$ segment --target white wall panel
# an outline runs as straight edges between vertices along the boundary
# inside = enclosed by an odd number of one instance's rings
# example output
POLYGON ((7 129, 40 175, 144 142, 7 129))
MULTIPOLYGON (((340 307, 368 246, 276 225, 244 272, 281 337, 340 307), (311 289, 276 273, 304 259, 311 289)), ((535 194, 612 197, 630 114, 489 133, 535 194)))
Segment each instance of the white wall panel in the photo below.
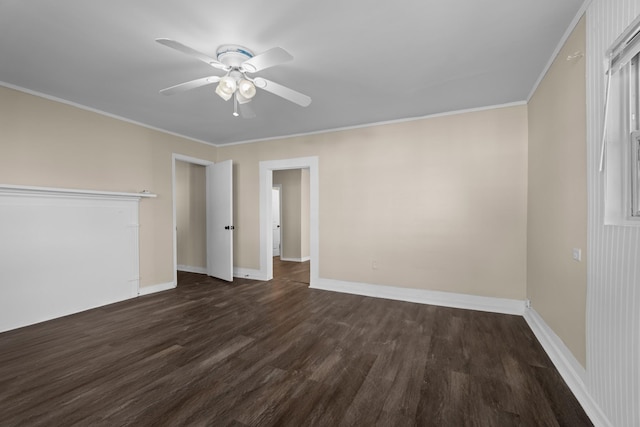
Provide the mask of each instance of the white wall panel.
POLYGON ((614 426, 640 426, 640 247, 640 229, 631 227, 604 226, 604 175, 598 171, 605 87, 604 63, 606 50, 640 12, 640 0, 594 0, 587 10, 587 100, 588 222, 588 254, 587 351, 587 380, 591 395, 598 403, 614 426))
POLYGON ((47 190, 0 188, 0 332, 66 315, 137 296, 139 276, 138 237, 138 195, 84 193, 47 190))

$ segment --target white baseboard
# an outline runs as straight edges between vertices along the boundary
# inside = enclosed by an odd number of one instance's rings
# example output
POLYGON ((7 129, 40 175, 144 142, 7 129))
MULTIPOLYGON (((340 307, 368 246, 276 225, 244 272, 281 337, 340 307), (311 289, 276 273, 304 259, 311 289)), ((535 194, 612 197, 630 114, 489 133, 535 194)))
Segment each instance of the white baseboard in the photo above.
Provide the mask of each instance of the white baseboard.
POLYGON ((591 396, 585 383, 586 371, 573 355, 563 342, 533 308, 525 310, 524 317, 529 326, 532 330, 558 371, 573 393, 576 397, 591 420, 596 427, 611 427, 612 425, 599 406, 591 396))
POLYGON ((288 258, 280 257, 281 261, 292 262, 305 262, 310 260, 310 257, 296 258, 288 258))
POLYGON ((177 265, 177 270, 180 271, 193 273, 202 274, 207 274, 207 269, 202 267, 197 267, 182 265, 177 265))
POLYGON ((245 268, 233 267, 233 273, 234 277, 241 278, 252 279, 250 280, 268 281, 268 280, 261 270, 251 269, 245 268))
POLYGON ((523 315, 525 310, 525 301, 521 300, 487 297, 445 292, 387 286, 320 278, 309 287, 316 289, 326 290, 373 297, 449 307, 516 315, 523 315))
POLYGON ((151 294, 163 291, 172 289, 176 287, 176 284, 173 282, 169 282, 167 283, 163 283, 149 286, 141 287, 139 288, 138 293, 139 296, 151 294))

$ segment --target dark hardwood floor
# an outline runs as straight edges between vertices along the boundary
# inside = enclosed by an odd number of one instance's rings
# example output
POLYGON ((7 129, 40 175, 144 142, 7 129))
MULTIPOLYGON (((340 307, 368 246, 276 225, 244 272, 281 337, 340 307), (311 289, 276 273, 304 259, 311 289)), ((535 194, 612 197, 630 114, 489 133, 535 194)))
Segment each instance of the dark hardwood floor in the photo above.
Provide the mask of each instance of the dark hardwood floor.
POLYGON ((340 426, 587 426, 592 425, 521 317, 437 307, 308 289, 308 263, 275 263, 276 279, 266 283, 238 279, 232 284, 195 274, 180 273, 178 288, 0 334, 0 426, 158 426, 201 425, 224 426, 340 426))

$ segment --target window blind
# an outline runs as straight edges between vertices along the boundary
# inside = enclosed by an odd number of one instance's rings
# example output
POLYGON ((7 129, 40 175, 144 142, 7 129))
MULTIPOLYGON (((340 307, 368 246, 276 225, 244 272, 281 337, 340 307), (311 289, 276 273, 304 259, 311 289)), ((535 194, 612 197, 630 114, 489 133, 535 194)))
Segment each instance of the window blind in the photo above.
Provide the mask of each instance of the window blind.
POLYGON ((604 111, 599 168, 601 173, 604 169, 606 148, 607 132, 611 106, 611 102, 619 102, 619 91, 617 82, 621 79, 617 74, 622 69, 640 52, 640 15, 632 23, 612 45, 606 52, 606 75, 607 81, 606 86, 604 111), (612 90, 612 79, 616 89, 612 90), (612 91, 614 93, 614 101, 611 95, 612 91))

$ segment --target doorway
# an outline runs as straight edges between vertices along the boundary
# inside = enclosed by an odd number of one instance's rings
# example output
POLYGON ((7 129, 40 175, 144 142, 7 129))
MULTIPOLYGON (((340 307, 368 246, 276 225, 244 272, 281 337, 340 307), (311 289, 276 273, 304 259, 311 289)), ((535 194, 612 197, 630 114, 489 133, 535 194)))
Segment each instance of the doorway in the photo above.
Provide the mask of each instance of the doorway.
MULTIPOLYGON (((279 257, 281 261, 299 263, 309 261, 309 168, 299 168, 297 169, 274 170, 272 176, 274 187, 278 186, 281 190, 279 196, 280 209, 275 206, 276 200, 272 204, 272 219, 275 225, 277 220, 275 216, 278 212, 280 219, 280 231, 281 239, 279 257)), ((276 232, 273 239, 277 238, 276 232)), ((276 245, 274 241, 274 250, 276 245)))
POLYGON ((202 274, 207 274, 207 245, 206 238, 207 234, 206 219, 206 166, 180 160, 176 160, 175 164, 176 242, 177 271, 202 274))
MULTIPOLYGON (((182 165, 178 162, 183 162, 189 164, 191 169, 195 165, 204 166, 204 198, 200 192, 200 204, 204 201, 206 208, 206 226, 200 226, 198 232, 205 235, 206 245, 204 252, 205 263, 203 272, 202 265, 196 266, 197 273, 202 273, 228 281, 233 281, 233 233, 234 227, 232 223, 233 214, 232 203, 232 161, 228 160, 214 164, 214 162, 173 153, 172 158, 173 231, 173 265, 174 277, 173 286, 177 286, 178 278, 178 229, 177 216, 178 203, 177 174, 182 165)), ((201 180, 196 179, 199 185, 201 180)))
MULTIPOLYGON (((308 256, 300 256, 298 260, 308 259, 309 264, 309 281, 311 288, 318 282, 319 260, 319 229, 318 222, 319 200, 318 157, 306 157, 292 159, 265 161, 260 162, 260 272, 264 280, 270 280, 274 277, 273 256, 273 211, 272 206, 273 200, 272 191, 274 183, 273 176, 275 171, 298 169, 305 169, 308 173, 308 211, 305 215, 308 219, 308 256)), ((285 255, 286 243, 286 238, 283 234, 281 246, 282 250, 281 256, 285 255)), ((281 203, 285 205, 285 194, 281 194, 281 203)), ((282 217, 281 224, 284 228, 286 219, 282 217)), ((286 210, 283 205, 282 211, 286 210)))

